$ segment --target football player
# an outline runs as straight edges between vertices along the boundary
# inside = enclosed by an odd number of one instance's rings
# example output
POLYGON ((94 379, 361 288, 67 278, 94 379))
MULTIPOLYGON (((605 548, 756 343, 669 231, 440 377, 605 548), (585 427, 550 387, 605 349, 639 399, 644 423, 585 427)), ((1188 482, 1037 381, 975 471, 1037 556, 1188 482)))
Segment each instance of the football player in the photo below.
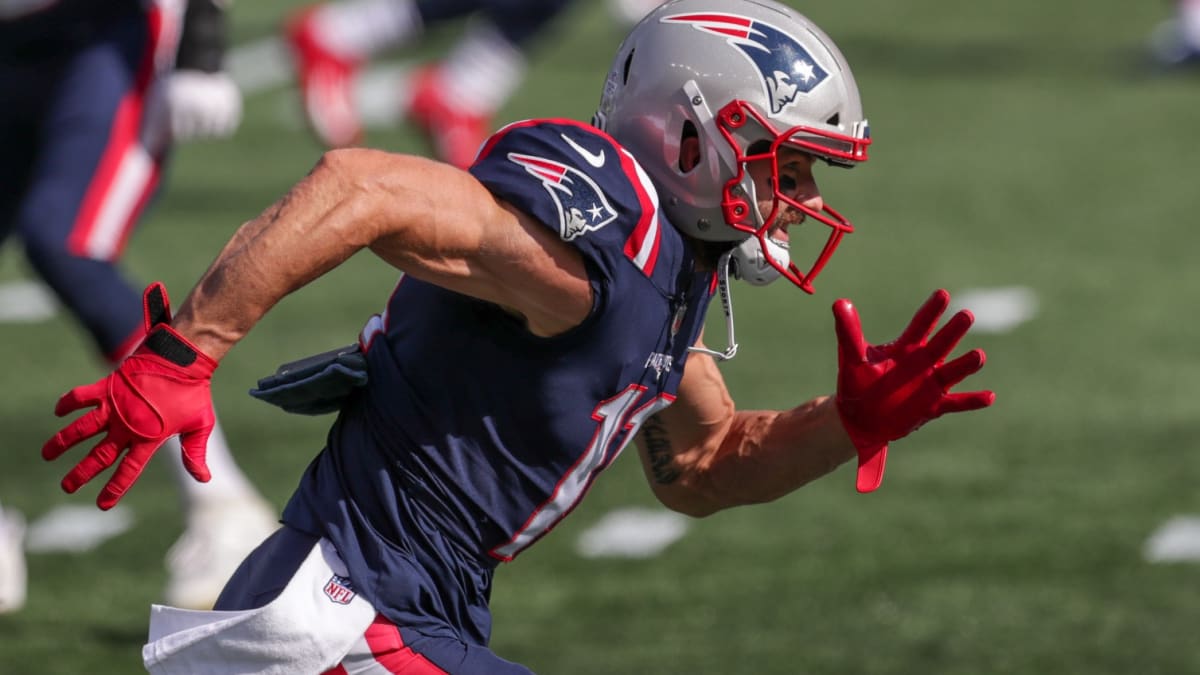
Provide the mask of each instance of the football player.
POLYGON ((208 383, 218 362, 274 304, 365 248, 404 272, 378 314, 368 319, 355 347, 308 359, 261 382, 257 395, 294 411, 338 413, 325 444, 284 510, 284 527, 247 558, 208 616, 155 606, 143 658, 151 672, 271 671, 275 672, 504 674, 530 671, 491 652, 489 599, 494 568, 519 556, 567 516, 629 441, 635 441, 650 487, 667 507, 697 517, 782 497, 857 457, 859 491, 878 487, 888 444, 943 414, 981 409, 995 400, 991 391, 950 392, 985 363, 980 349, 949 357, 973 321, 965 310, 934 331, 950 300, 943 290, 932 294, 897 340, 876 346, 865 341, 854 305, 844 298, 833 305, 839 368, 836 391, 781 410, 738 410, 717 364, 735 356, 729 278, 765 283, 782 278, 809 294, 852 224, 821 197, 816 175, 826 165, 853 167, 867 160, 870 132, 850 67, 832 40, 806 17, 771 0, 672 0, 648 15, 619 47, 592 124, 544 118, 512 123, 491 136, 467 171, 427 159, 360 148, 330 151, 284 197, 239 229, 173 316, 161 284, 146 289, 148 337, 117 374, 66 393, 55 410, 60 416, 95 406, 46 443, 42 455, 53 460, 87 437, 103 436, 62 483, 71 492, 116 465, 99 498, 109 506, 125 493, 163 437, 182 432, 184 453, 199 471, 212 416, 208 383), (712 346, 700 334, 713 297, 723 304, 728 335, 712 346))
POLYGON ((571 0, 350 0, 307 7, 290 17, 284 30, 294 58, 306 119, 320 142, 332 148, 356 145, 363 141, 363 129, 354 87, 363 64, 384 51, 413 44, 430 25, 479 13, 481 21, 473 22, 440 64, 420 68, 410 79, 407 100, 395 113, 398 118, 406 115, 427 137, 437 158, 466 169, 493 127, 493 115, 519 88, 526 71, 526 53, 533 42, 571 0))
MULTIPOLYGON (((139 0, 7 0, 0 3, 0 211, 0 239, 11 234, 20 240, 32 267, 84 327, 105 362, 118 365, 144 338, 140 294, 118 266, 122 251, 159 183, 173 140, 227 136, 239 124, 241 93, 221 68, 226 21, 217 0, 143 2, 139 0)), ((169 583, 164 597, 175 605, 208 608, 243 555, 275 528, 275 514, 235 465, 221 432, 212 434, 207 456, 223 467, 208 486, 194 482, 175 461, 188 524, 184 534, 168 555, 169 583)), ((12 519, 0 534, 21 530, 12 519)), ((20 603, 0 603, 0 610, 20 603)))

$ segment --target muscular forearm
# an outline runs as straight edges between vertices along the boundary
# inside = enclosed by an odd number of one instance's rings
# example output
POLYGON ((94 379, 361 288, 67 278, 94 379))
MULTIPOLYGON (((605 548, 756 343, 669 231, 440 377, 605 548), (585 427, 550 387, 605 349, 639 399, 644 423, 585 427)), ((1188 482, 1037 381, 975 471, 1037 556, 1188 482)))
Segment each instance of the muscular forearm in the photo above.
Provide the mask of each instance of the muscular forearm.
POLYGON ((526 319, 530 330, 540 335, 554 335, 577 325, 591 309, 591 292, 586 270, 578 253, 533 218, 506 208, 475 177, 454 167, 418 157, 365 149, 345 149, 327 152, 311 173, 276 203, 241 228, 223 250, 182 305, 173 326, 211 356, 219 359, 279 300, 335 267, 364 248, 412 277, 509 308, 526 319))
POLYGON ((333 153, 327 154, 307 177, 294 186, 286 195, 243 226, 226 245, 179 308, 173 326, 213 358, 221 359, 279 300, 348 259, 380 235, 376 217, 372 210, 375 199, 359 184, 355 171, 348 169, 345 158, 333 153))
POLYGON ((714 448, 695 448, 670 456, 670 448, 680 446, 666 437, 666 428, 648 423, 643 436, 653 466, 659 466, 651 477, 661 496, 669 496, 669 506, 690 514, 704 516, 729 507, 775 500, 828 473, 855 456, 855 450, 840 423, 832 397, 820 397, 787 411, 738 411, 714 448))
POLYGON ((825 475, 855 456, 855 451, 838 417, 833 397, 821 397, 784 412, 762 411, 743 411, 738 413, 710 469, 711 480, 720 493, 729 496, 733 504, 771 501, 789 493, 815 479, 825 475))

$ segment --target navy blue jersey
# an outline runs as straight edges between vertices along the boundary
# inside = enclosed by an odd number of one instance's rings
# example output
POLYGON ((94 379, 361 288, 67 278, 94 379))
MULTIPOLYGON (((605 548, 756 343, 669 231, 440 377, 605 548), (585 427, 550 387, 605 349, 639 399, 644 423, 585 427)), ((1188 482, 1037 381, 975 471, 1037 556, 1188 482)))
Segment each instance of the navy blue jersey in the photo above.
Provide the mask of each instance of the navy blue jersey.
POLYGON ((477 589, 443 589, 463 582, 427 578, 442 594, 477 593, 483 609, 434 608, 459 625, 481 625, 479 617, 457 615, 485 610, 491 568, 518 555, 570 512, 649 415, 673 402, 691 345, 697 340, 715 283, 712 272, 697 272, 688 244, 658 208, 658 197, 642 169, 612 138, 589 126, 561 119, 511 124, 487 142, 471 172, 499 198, 536 217, 583 254, 594 296, 594 308, 582 324, 562 335, 544 339, 530 334, 521 322, 497 306, 408 277, 401 279, 382 314, 363 331, 371 382, 348 402, 329 436, 327 448, 314 463, 284 516, 287 523, 330 537, 346 559, 354 581, 378 609, 400 624, 418 619, 392 603, 429 602, 387 575, 412 577, 414 547, 441 547, 438 564, 479 570, 477 589))

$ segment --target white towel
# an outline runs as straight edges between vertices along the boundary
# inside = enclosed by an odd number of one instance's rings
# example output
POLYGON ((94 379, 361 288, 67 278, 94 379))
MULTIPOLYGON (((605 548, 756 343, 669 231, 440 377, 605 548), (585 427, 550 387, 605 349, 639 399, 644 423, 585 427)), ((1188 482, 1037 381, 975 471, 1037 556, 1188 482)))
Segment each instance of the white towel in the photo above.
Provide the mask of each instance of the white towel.
POLYGON ((214 673, 246 675, 318 675, 336 665, 372 623, 377 612, 368 602, 349 588, 344 565, 329 542, 323 539, 312 550, 281 594, 263 608, 240 611, 196 611, 158 605, 152 605, 148 644, 143 646, 143 660, 148 671, 154 675, 210 675, 214 673))

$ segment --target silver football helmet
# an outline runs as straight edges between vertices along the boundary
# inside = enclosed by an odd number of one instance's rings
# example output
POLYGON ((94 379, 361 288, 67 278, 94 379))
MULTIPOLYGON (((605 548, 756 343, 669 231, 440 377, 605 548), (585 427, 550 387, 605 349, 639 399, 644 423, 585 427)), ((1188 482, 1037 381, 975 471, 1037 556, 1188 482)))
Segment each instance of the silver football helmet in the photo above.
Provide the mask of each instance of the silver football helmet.
POLYGON ((662 207, 673 224, 686 234, 702 240, 735 243, 754 238, 733 251, 733 273, 740 276, 757 263, 759 284, 775 276, 764 272, 767 266, 811 294, 813 281, 852 225, 832 208, 812 209, 778 190, 778 151, 787 145, 836 165, 850 167, 866 160, 870 137, 855 81, 844 57, 825 32, 795 10, 772 0, 670 0, 646 16, 621 44, 607 79, 594 123, 632 152, 660 190, 662 207), (783 203, 830 228, 807 271, 796 266, 795 224, 789 228, 790 252, 767 237, 783 203), (761 213, 748 162, 771 161, 773 198, 771 212, 761 213), (685 170, 680 163, 684 139, 695 136, 700 144, 700 163, 685 170))

